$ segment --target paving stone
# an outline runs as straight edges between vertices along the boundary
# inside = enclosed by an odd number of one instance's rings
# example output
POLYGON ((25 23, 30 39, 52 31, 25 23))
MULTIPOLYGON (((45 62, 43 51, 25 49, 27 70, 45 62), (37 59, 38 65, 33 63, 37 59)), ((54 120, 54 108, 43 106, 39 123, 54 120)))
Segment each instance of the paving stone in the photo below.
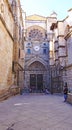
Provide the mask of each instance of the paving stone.
POLYGON ((19 95, 11 98, 7 100, 0 103, 0 130, 8 130, 6 129, 10 128, 14 130, 72 130, 72 105, 63 102, 63 96, 53 95, 40 95, 34 94, 30 95, 19 95), (13 126, 11 125, 14 124, 13 126))

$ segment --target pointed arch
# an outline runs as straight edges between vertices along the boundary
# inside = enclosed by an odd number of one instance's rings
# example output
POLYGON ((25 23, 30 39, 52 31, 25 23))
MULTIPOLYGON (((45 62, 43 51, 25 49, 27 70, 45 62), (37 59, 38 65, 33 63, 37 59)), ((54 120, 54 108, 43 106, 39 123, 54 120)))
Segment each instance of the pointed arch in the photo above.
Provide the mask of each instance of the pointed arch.
POLYGON ((46 69, 44 65, 39 61, 34 61, 36 62, 31 63, 28 69, 32 71, 36 70, 41 71, 45 71, 46 69))
POLYGON ((33 58, 27 62, 26 63, 25 68, 27 68, 28 69, 31 64, 35 62, 38 62, 42 64, 45 68, 47 71, 47 61, 46 63, 43 59, 36 57, 38 58, 33 58))

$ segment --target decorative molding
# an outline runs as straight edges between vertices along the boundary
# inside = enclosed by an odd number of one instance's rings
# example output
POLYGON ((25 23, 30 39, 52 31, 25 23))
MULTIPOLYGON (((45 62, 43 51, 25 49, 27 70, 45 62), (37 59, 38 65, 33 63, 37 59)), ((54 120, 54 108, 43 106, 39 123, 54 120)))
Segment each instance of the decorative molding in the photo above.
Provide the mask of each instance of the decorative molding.
POLYGON ((59 40, 56 40, 55 39, 54 44, 59 42, 57 41, 59 40))
POLYGON ((54 60, 56 61, 60 60, 58 59, 58 58, 54 60))
POLYGON ((58 58, 63 58, 68 57, 66 55, 64 56, 58 56, 58 58))
POLYGON ((57 38, 62 37, 64 37, 64 35, 58 35, 57 38))
POLYGON ((65 48, 65 45, 59 45, 58 48, 65 48))
POLYGON ((57 48, 54 52, 58 52, 57 48))

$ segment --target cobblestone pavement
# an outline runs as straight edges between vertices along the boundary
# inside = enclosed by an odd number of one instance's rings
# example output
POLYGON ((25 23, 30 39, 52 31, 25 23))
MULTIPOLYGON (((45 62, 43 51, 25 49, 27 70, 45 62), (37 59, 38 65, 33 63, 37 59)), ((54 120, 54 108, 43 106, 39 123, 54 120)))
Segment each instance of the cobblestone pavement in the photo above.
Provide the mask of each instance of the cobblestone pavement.
POLYGON ((9 99, 2 102, 0 102, 0 130, 72 130, 72 105, 63 102, 63 96, 55 95, 34 94, 31 94, 27 95, 18 95, 14 97, 9 98, 9 99))

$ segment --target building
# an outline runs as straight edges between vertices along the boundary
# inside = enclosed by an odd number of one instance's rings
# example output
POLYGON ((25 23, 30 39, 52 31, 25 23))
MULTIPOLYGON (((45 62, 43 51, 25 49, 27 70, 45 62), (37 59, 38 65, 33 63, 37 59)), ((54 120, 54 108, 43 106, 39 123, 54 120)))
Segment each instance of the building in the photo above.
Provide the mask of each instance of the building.
POLYGON ((52 67, 51 68, 51 74, 52 86, 52 90, 55 92, 61 92, 66 81, 68 85, 70 91, 72 91, 72 57, 71 59, 72 51, 72 9, 71 9, 69 10, 68 11, 68 15, 65 19, 61 21, 57 21, 56 23, 52 23, 51 29, 54 33, 55 34, 53 38, 54 40, 53 39, 54 47, 54 63, 52 67))
POLYGON ((23 35, 24 29, 22 13, 21 9, 20 2, 19 0, 1 0, 0 3, 0 98, 4 97, 5 98, 9 96, 10 94, 11 96, 11 87, 14 86, 20 87, 22 86, 24 81, 23 78, 23 73, 24 61, 24 57, 22 53, 24 48, 23 47, 23 42, 24 44, 23 38, 24 40, 23 35), (22 83, 21 81, 22 79, 22 83))
POLYGON ((31 90, 36 92, 37 91, 42 91, 46 88, 51 89, 50 66, 51 65, 55 62, 53 60, 54 56, 53 58, 54 51, 53 38, 54 33, 51 29, 50 31, 50 25, 51 27, 52 23, 56 23, 57 21, 57 15, 54 11, 49 17, 45 17, 41 16, 35 14, 30 16, 26 16, 25 23, 25 30, 24 34, 25 36, 24 47, 25 55, 24 74, 24 87, 28 89, 32 89, 31 90))

